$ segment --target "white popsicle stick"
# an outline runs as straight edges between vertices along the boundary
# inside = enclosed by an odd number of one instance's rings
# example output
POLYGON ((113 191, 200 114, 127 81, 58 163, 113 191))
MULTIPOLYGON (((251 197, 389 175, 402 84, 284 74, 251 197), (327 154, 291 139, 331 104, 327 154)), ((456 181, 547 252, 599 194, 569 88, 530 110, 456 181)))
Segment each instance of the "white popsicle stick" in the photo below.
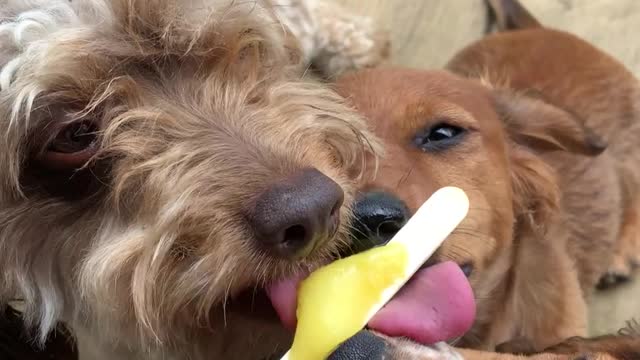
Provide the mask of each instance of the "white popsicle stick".
MULTIPOLYGON (((467 215, 469 208, 469 200, 463 190, 455 187, 444 187, 434 193, 418 210, 388 243, 400 243, 407 247, 409 257, 404 278, 384 290, 379 301, 372 307, 362 326, 363 328, 373 317, 409 280, 433 254, 442 243, 467 215)), ((289 360, 289 351, 280 359, 289 360)))

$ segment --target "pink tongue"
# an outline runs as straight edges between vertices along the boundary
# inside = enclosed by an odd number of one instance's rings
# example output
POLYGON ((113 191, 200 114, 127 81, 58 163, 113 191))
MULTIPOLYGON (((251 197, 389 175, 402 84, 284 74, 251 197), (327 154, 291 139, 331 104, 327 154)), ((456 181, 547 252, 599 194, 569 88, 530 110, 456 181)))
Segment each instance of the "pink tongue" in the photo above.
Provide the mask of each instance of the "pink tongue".
POLYGON ((297 304, 297 289, 300 283, 309 274, 302 274, 273 284, 266 289, 268 297, 270 298, 272 305, 278 314, 283 325, 290 330, 294 332, 297 320, 296 314, 297 304))
POLYGON ((370 328, 390 336, 404 336, 423 344, 432 344, 436 342, 449 340, 463 335, 471 326, 475 318, 475 303, 473 293, 466 277, 457 264, 450 262, 445 262, 419 271, 384 308, 380 310, 368 324, 370 328))
MULTIPOLYGON (((456 263, 446 262, 429 267, 418 272, 405 286, 368 324, 370 328, 386 335, 397 337, 403 336, 423 344, 431 344, 436 342, 449 340, 463 335, 471 326, 475 317, 475 302, 471 288, 465 276, 456 263)), ((296 319, 297 287, 304 276, 285 280, 271 286, 267 291, 272 303, 285 327, 295 330, 296 319)))

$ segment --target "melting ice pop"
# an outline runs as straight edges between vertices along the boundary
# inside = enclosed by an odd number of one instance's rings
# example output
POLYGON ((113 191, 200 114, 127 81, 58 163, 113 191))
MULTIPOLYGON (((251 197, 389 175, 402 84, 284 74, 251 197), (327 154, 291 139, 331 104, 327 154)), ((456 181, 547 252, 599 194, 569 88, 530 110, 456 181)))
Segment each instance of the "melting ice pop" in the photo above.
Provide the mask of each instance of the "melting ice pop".
POLYGON ((297 325, 292 349, 280 360, 323 360, 342 343, 362 329, 373 317, 412 277, 467 215, 469 204, 467 196, 460 188, 446 187, 437 191, 422 205, 411 219, 400 230, 388 244, 339 260, 317 270, 302 282, 298 291, 297 325))

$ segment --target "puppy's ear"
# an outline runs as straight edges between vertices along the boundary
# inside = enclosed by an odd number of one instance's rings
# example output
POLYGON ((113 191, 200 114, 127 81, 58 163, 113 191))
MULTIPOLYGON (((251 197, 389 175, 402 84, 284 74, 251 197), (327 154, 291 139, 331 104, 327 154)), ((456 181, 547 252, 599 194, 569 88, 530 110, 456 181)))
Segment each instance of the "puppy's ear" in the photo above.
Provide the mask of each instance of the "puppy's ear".
POLYGON ((517 94, 508 90, 495 90, 494 96, 495 107, 504 124, 508 136, 517 143, 525 146, 536 152, 541 152, 561 150, 583 155, 594 156, 603 152, 607 146, 604 140, 597 135, 585 125, 584 121, 575 114, 545 101, 543 97, 533 92, 526 94, 517 94))
POLYGON ((594 156, 604 151, 605 147, 602 141, 582 125, 581 119, 565 110, 549 103, 536 93, 522 94, 502 89, 496 89, 493 93, 494 106, 503 124, 507 136, 510 140, 509 152, 514 211, 518 219, 519 226, 525 226, 532 231, 544 231, 545 226, 557 211, 559 204, 559 192, 555 170, 537 155, 549 151, 566 151, 579 154, 594 156))
POLYGON ((555 214, 559 206, 560 194, 555 171, 539 157, 521 145, 514 144, 509 151, 511 182, 513 194, 513 209, 519 226, 525 226, 530 230, 536 232, 545 230, 545 225, 555 214))

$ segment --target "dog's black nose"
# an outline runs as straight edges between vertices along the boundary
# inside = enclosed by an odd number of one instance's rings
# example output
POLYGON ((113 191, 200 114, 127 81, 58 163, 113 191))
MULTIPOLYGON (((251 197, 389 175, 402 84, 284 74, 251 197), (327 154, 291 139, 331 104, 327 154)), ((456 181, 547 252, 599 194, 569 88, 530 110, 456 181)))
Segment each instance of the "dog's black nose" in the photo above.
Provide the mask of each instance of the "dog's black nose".
POLYGON ((301 258, 307 256, 324 241, 334 235, 339 225, 340 209, 344 199, 343 189, 334 181, 316 169, 305 169, 286 178, 271 186, 259 196, 253 208, 249 213, 249 221, 260 244, 278 256, 293 259, 301 258))
POLYGON ((376 246, 386 244, 400 229, 407 221, 410 216, 407 208, 403 201, 402 201, 390 193, 379 191, 363 193, 357 200, 354 209, 354 223, 352 235, 352 247, 350 250, 354 253, 360 252, 376 246))

